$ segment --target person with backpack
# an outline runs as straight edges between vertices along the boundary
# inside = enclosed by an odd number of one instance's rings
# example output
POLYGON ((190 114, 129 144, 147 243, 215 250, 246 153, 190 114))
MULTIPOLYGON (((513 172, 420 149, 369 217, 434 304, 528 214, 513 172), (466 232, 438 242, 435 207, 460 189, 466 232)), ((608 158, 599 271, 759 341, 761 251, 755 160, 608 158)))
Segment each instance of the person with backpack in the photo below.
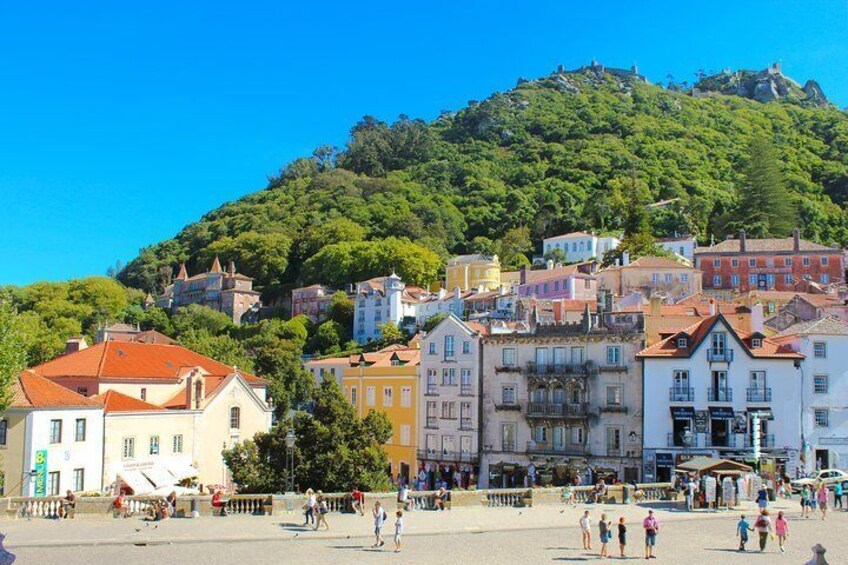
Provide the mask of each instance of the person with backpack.
POLYGON ((760 552, 764 551, 766 546, 769 534, 772 533, 772 525, 769 517, 769 513, 767 509, 762 509, 761 512, 756 521, 754 527, 759 536, 759 544, 760 552))
POLYGON ((330 529, 326 516, 328 514, 329 510, 327 502, 322 492, 318 490, 317 497, 317 501, 315 509, 316 511, 316 521, 314 526, 314 530, 317 531, 322 523, 327 531, 330 529))
POLYGON ((382 537, 382 529, 388 517, 386 512, 379 501, 376 501, 373 510, 374 523, 375 543, 372 547, 376 548, 378 547, 382 547, 385 543, 382 537))

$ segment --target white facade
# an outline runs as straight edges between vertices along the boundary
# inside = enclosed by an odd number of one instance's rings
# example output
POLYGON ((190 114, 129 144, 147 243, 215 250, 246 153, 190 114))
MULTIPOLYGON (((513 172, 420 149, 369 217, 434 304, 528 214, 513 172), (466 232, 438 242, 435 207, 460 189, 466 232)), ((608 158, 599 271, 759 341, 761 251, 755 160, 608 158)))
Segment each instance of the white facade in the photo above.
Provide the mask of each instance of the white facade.
POLYGON ((421 340, 421 361, 419 367, 419 447, 418 460, 426 464, 459 465, 476 474, 478 455, 480 381, 479 377, 480 355, 480 335, 455 316, 449 315, 421 340))
POLYGON ((379 326, 387 321, 391 321, 403 328, 405 319, 414 320, 416 313, 415 304, 404 299, 404 291, 405 285, 396 274, 390 276, 363 282, 357 284, 355 299, 354 326, 354 339, 359 343, 380 339, 381 335, 379 326))
POLYGON ((791 353, 774 356, 775 345, 753 333, 754 338, 767 343, 765 347, 748 347, 721 315, 702 322, 712 326, 697 344, 690 343, 695 337, 679 334, 652 346, 642 352, 644 388, 644 420, 643 471, 645 481, 667 480, 681 456, 704 455, 734 458, 751 458, 754 453, 752 432, 753 413, 770 413, 770 419, 761 419, 762 431, 761 453, 781 458, 788 474, 794 475, 799 460, 800 436, 799 401, 801 374, 791 353))
POLYGON ((594 258, 600 259, 605 253, 618 247, 620 239, 609 236, 600 237, 591 233, 579 232, 550 237, 543 240, 543 254, 559 249, 566 253, 568 263, 577 262, 584 262, 594 258))
POLYGON ((694 251, 697 246, 697 243, 694 237, 688 237, 686 238, 676 238, 660 239, 655 243, 665 250, 680 256, 694 264, 694 251))
MULTIPOLYGON (((22 477, 5 477, 7 487, 20 484, 22 496, 35 496, 36 478, 31 472, 36 470, 36 458, 39 451, 46 451, 46 496, 57 495, 64 496, 66 491, 100 491, 102 487, 103 433, 103 408, 62 408, 28 409, 24 420, 25 434, 22 477), (56 436, 57 421, 61 433, 56 436)), ((8 415, 25 410, 10 408, 8 415)))
POLYGON ((443 290, 439 294, 415 304, 411 304, 415 311, 416 324, 420 327, 431 317, 440 314, 452 314, 459 318, 463 318, 465 304, 461 293, 458 288, 453 291, 448 293, 443 290))

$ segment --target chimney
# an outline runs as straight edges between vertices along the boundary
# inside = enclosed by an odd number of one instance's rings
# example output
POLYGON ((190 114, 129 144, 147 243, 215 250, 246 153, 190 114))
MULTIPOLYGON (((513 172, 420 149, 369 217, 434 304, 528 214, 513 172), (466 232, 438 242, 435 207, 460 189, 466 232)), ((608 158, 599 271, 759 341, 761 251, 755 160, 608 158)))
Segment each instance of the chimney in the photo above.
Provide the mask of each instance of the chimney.
POLYGON ((194 377, 194 370, 188 374, 185 380, 185 403, 186 409, 190 409, 193 405, 194 377))
POLYGON ((740 253, 745 253, 746 251, 746 233, 744 229, 743 229, 739 231, 739 241, 740 253))
POLYGON ((71 337, 66 341, 65 352, 64 354, 66 355, 80 351, 88 348, 87 342, 84 337, 71 337))
POLYGON ((650 298, 650 315, 653 317, 661 317, 661 310, 662 298, 658 295, 652 295, 650 298))
POLYGON ((554 261, 552 260, 547 260, 546 263, 546 269, 548 270, 552 270, 554 267, 554 261))
POLYGON ((708 303, 709 311, 709 316, 715 316, 716 314, 716 309, 717 311, 715 299, 711 298, 710 298, 708 303))
POLYGON ((796 227, 793 231, 793 247, 796 252, 800 250, 800 232, 799 228, 796 227))
POLYGON ((235 265, 234 261, 230 260, 232 261, 229 261, 228 269, 228 273, 230 277, 234 276, 236 272, 235 265))
POLYGON ((527 284, 527 269, 526 265, 525 265, 520 268, 520 273, 519 284, 522 285, 527 284))
POLYGON ((624 266, 625 267, 629 265, 630 261, 630 255, 628 251, 624 251, 622 254, 622 266, 624 266))
POLYGON ((458 285, 457 287, 454 287, 454 299, 458 299, 457 300, 461 298, 461 291, 458 285))
POLYGON ((764 325, 764 311, 763 306, 761 302, 758 302, 751 307, 751 331, 756 332, 763 333, 764 325))

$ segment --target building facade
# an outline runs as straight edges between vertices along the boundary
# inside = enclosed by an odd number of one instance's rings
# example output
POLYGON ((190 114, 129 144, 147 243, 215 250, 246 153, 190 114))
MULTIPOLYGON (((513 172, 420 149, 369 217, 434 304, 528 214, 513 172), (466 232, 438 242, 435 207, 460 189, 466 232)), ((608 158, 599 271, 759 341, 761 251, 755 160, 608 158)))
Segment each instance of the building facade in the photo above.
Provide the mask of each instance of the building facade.
MULTIPOLYGON (((419 413, 418 446, 419 473, 423 470, 427 478, 434 478, 437 469, 444 475, 452 477, 458 472, 459 486, 464 488, 477 483, 480 421, 480 338, 486 329, 476 324, 464 322, 451 314, 421 339, 421 360, 419 368, 419 413)), ((425 488, 432 488, 435 484, 427 484, 425 488)))
POLYGON ((804 357, 788 346, 767 338, 759 330, 744 334, 738 331, 720 314, 699 321, 638 353, 643 365, 644 415, 643 476, 647 482, 669 480, 674 466, 696 454, 743 460, 753 458, 758 441, 764 459, 771 459, 778 470, 794 475, 799 462, 800 436, 798 401, 801 379, 799 368, 804 357))
POLYGON ((543 255, 558 250, 565 252, 567 262, 585 262, 594 258, 601 259, 605 253, 618 247, 620 239, 610 236, 598 236, 594 234, 585 232, 572 232, 572 233, 555 236, 543 240, 543 255))
POLYGON ((694 252, 697 245, 696 239, 692 236, 685 236, 681 237, 677 237, 661 238, 656 240, 656 244, 667 251, 675 254, 687 260, 691 263, 694 263, 694 252))
POLYGON ((521 298, 560 299, 583 300, 596 300, 598 287, 596 277, 581 270, 582 265, 569 265, 536 270, 521 269, 519 283, 516 289, 516 297, 521 298))
POLYGON ((501 266, 497 255, 473 254, 456 256, 448 261, 445 268, 446 274, 445 288, 449 293, 458 288, 462 292, 473 290, 482 291, 497 291, 501 285, 501 266))
POLYGON ((381 338, 379 326, 386 322, 394 322, 398 327, 410 329, 416 326, 417 305, 430 294, 420 288, 407 285, 393 272, 390 276, 380 277, 357 283, 354 299, 355 303, 354 320, 354 339, 360 344, 381 338))
POLYGON ((611 291, 614 296, 625 296, 637 291, 647 298, 657 294, 674 301, 702 292, 702 273, 689 265, 671 259, 660 257, 642 257, 624 266, 613 266, 596 273, 599 289, 611 291))
POLYGON ((791 238, 771 239, 748 239, 744 231, 740 232, 738 239, 728 239, 709 247, 700 247, 695 250, 696 268, 703 272, 703 288, 712 292, 738 293, 754 290, 805 291, 810 282, 826 285, 844 282, 844 264, 842 250, 800 239, 800 233, 797 228, 791 238))
POLYGON ((318 283, 307 287, 298 288, 292 290, 292 296, 291 313, 292 317, 303 315, 307 316, 313 323, 319 324, 327 320, 328 316, 328 309, 335 291, 318 283))
POLYGON ((587 314, 579 324, 538 325, 526 333, 491 334, 482 339, 482 393, 481 485, 494 488, 526 485, 532 483, 563 485, 579 477, 584 484, 599 477, 616 477, 628 481, 640 479, 642 403, 641 376, 634 356, 644 346, 641 314, 587 314))

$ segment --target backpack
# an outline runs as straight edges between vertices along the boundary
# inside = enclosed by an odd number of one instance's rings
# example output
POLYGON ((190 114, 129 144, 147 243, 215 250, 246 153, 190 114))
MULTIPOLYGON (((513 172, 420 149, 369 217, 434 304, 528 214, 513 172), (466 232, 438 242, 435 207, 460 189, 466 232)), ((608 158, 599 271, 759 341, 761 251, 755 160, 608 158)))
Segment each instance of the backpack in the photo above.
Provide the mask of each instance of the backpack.
POLYGON ((385 510, 383 510, 382 518, 384 522, 387 521, 388 516, 385 510))
POLYGON ((764 517, 761 516, 757 519, 756 523, 756 527, 760 528, 764 528, 768 526, 768 523, 764 517))

